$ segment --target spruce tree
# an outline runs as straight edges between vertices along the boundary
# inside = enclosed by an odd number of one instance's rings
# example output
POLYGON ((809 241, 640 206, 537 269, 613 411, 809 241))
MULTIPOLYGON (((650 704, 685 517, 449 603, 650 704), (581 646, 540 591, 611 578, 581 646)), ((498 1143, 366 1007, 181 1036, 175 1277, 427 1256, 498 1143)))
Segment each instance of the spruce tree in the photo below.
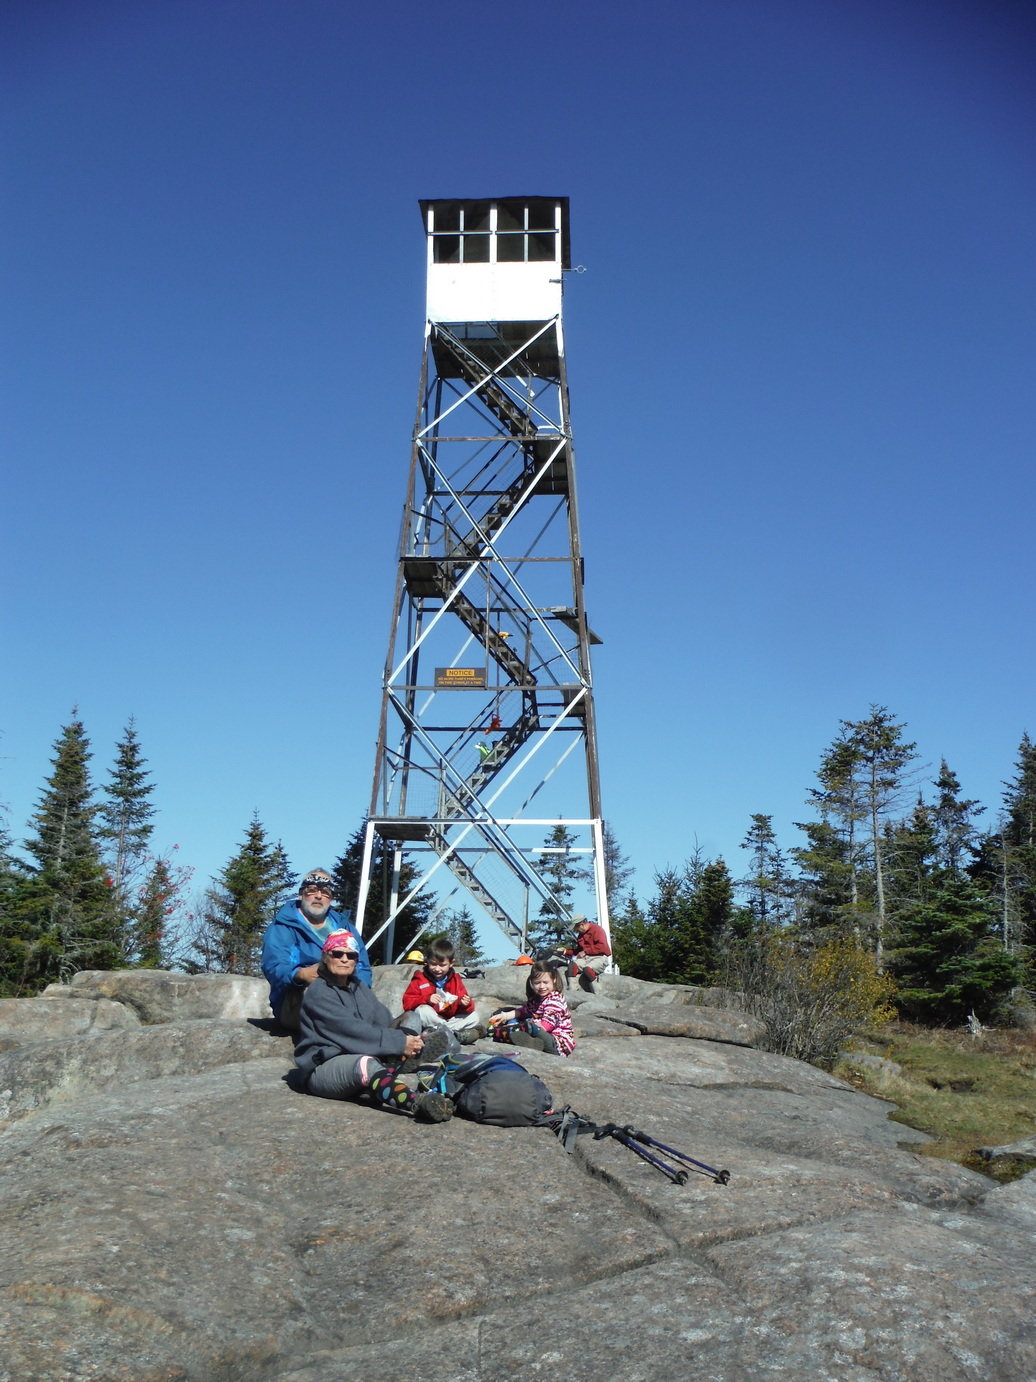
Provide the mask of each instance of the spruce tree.
POLYGON ((932 820, 935 833, 937 860, 940 867, 955 877, 960 877, 973 862, 978 831, 973 818, 983 812, 980 802, 961 799, 959 781, 943 758, 940 765, 940 772, 935 784, 937 797, 932 807, 932 820))
POLYGON ((824 819, 813 822, 796 822, 796 828, 804 832, 808 844, 790 849, 790 853, 799 870, 796 889, 801 902, 800 926, 819 943, 842 934, 858 935, 861 923, 861 911, 865 904, 860 894, 858 869, 852 855, 852 843, 832 821, 824 819))
POLYGON ((720 858, 696 868, 693 874, 686 877, 689 888, 689 912, 688 945, 676 971, 677 982, 695 985, 709 985, 714 981, 718 964, 721 937, 728 932, 734 919, 733 882, 725 862, 720 858))
POLYGON ((1006 890, 1015 924, 1016 936, 1031 983, 1036 983, 1036 747, 1025 732, 1021 739, 1015 779, 1005 785, 1002 837, 1005 860, 1006 890))
POLYGON ((473 916, 467 907, 447 913, 445 919, 447 923, 445 934, 452 943, 455 951, 455 964, 459 967, 479 967, 488 964, 488 959, 479 943, 473 916))
POLYGON ((572 853, 578 839, 563 823, 558 822, 545 837, 543 847, 534 865, 550 890, 551 896, 542 902, 538 916, 530 925, 527 944, 530 952, 551 951, 571 937, 572 899, 578 884, 587 880, 587 868, 584 856, 572 853))
POLYGON ((650 935, 650 924, 636 898, 629 896, 620 911, 611 917, 611 941, 613 957, 623 974, 636 978, 650 977, 647 971, 650 967, 647 959, 650 935))
MULTIPOLYGON (((420 943, 422 935, 427 934, 438 901, 434 894, 422 891, 414 895, 401 909, 395 920, 393 943, 394 953, 390 955, 385 947, 386 935, 374 946, 379 958, 374 963, 394 963, 398 957, 420 943)), ((407 898, 413 889, 418 877, 417 869, 403 853, 399 871, 398 893, 400 900, 407 898)))
POLYGON ((116 760, 104 789, 99 814, 101 824, 99 834, 104 846, 112 888, 112 901, 116 914, 123 922, 127 936, 132 928, 134 882, 145 861, 153 826, 150 820, 156 810, 149 799, 153 790, 137 738, 134 720, 131 718, 117 747, 116 760))
POLYGON ((112 906, 110 881, 101 863, 89 770, 91 751, 83 723, 73 711, 73 720, 64 728, 54 746, 53 769, 31 821, 36 830, 24 845, 36 862, 19 891, 9 941, 7 978, 21 991, 32 991, 82 969, 110 969, 123 962, 117 919, 112 906))
POLYGON ((864 720, 845 723, 858 764, 862 798, 868 830, 875 891, 875 923, 873 941, 875 957, 880 968, 888 923, 888 912, 885 884, 886 861, 883 847, 884 823, 900 800, 906 784, 906 771, 910 762, 917 758, 916 745, 902 739, 903 725, 895 721, 886 707, 872 705, 870 716, 864 720))
POLYGON ((628 858, 622 850, 612 829, 608 823, 604 822, 602 828, 604 870, 605 874, 605 887, 609 916, 620 911, 623 907, 627 892, 627 886, 635 871, 628 858))
POLYGON ((148 856, 148 867, 142 883, 135 891, 132 927, 129 938, 130 960, 137 966, 151 968, 175 968, 180 938, 177 927, 178 915, 183 907, 184 891, 194 872, 193 867, 176 864, 166 856, 148 856))
MULTIPOLYGON (((337 910, 358 925, 355 915, 362 870, 363 848, 366 825, 365 821, 350 839, 344 851, 330 870, 335 886, 335 905, 337 910)), ((379 923, 376 890, 372 888, 369 892, 362 926, 358 927, 365 936, 373 933, 379 923)), ((374 847, 380 862, 382 839, 375 832, 374 847)))
POLYGON ((136 964, 145 968, 163 968, 163 944, 166 935, 168 915, 173 907, 174 885, 168 862, 159 856, 155 861, 144 883, 135 909, 134 944, 136 964))
POLYGON ((809 798, 820 811, 821 821, 837 833, 841 841, 840 853, 843 866, 846 895, 843 907, 848 908, 848 918, 857 926, 861 911, 869 899, 863 896, 866 890, 865 869, 867 858, 866 834, 863 828, 866 816, 860 777, 861 751, 850 722, 842 721, 838 737, 822 757, 818 775, 819 787, 809 789, 809 798))
POLYGON ((888 823, 885 828, 886 854, 889 861, 889 907, 893 918, 915 904, 928 902, 933 876, 938 867, 938 845, 936 824, 932 810, 919 795, 911 816, 905 821, 888 823))
POLYGON ((202 959, 204 968, 210 971, 258 975, 263 934, 277 908, 293 888, 295 880, 282 845, 270 842, 256 812, 248 826, 244 842, 206 892, 199 933, 193 944, 202 959))
POLYGON ((655 874, 655 893, 648 903, 644 916, 645 924, 640 952, 624 971, 634 977, 659 982, 675 982, 683 965, 693 924, 689 912, 685 875, 668 866, 655 874))
POLYGON ((617 919, 613 932, 613 953, 623 973, 638 978, 660 982, 701 985, 710 983, 716 970, 722 936, 729 931, 734 921, 733 882, 723 860, 707 861, 698 850, 680 871, 669 867, 655 874, 655 893, 644 912, 634 900, 617 919))
POLYGON ((926 1023, 962 1023, 972 1011, 982 1020, 992 1020, 1021 977, 1017 959, 1006 952, 996 936, 997 920, 995 901, 970 880, 943 870, 930 881, 927 897, 903 909, 897 918, 894 945, 888 956, 889 966, 897 981, 896 1004, 903 1017, 926 1023))
POLYGON ((19 906, 27 872, 24 866, 13 853, 13 844, 4 808, 0 808, 0 997, 17 996, 19 980, 25 961, 25 944, 22 934, 22 925, 18 918, 19 906))
POLYGON ((791 895, 792 886, 783 854, 778 845, 772 825, 772 815, 754 814, 751 818, 752 826, 739 847, 750 852, 750 874, 738 884, 748 894, 748 907, 757 925, 766 928, 782 927, 792 919, 791 895))
MULTIPOLYGON (((887 878, 888 868, 886 828, 907 784, 907 767, 917 756, 914 745, 902 739, 903 725, 896 722, 886 707, 872 705, 869 717, 858 721, 843 720, 835 743, 824 753, 818 773, 820 788, 810 790, 810 798, 821 812, 820 829, 803 826, 813 837, 814 846, 822 839, 838 869, 825 873, 822 885, 829 888, 839 875, 844 887, 843 900, 824 916, 818 916, 815 905, 807 906, 807 921, 820 921, 826 928, 850 926, 854 937, 868 940, 880 965, 888 921, 887 878)), ((805 861, 810 868, 818 862, 814 848, 812 860, 805 861)))

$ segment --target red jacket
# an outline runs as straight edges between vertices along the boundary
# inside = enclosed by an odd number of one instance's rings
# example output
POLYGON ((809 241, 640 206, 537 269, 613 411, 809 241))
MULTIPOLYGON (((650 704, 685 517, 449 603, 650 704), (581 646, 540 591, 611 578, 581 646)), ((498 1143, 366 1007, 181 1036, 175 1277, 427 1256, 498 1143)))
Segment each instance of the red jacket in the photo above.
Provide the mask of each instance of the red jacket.
POLYGON ((586 930, 577 937, 574 953, 587 956, 610 956, 611 952, 606 933, 599 924, 590 922, 586 930))
POLYGON ((452 1002, 443 1008, 431 1003, 431 998, 436 989, 436 983, 429 978, 423 969, 415 973, 402 998, 402 1006, 404 1011, 412 1010, 424 1004, 432 1006, 439 1016, 447 1020, 456 1015, 470 1013, 475 1007, 474 1001, 467 992, 459 974, 452 968, 448 971, 443 987, 444 991, 453 998, 452 1002))

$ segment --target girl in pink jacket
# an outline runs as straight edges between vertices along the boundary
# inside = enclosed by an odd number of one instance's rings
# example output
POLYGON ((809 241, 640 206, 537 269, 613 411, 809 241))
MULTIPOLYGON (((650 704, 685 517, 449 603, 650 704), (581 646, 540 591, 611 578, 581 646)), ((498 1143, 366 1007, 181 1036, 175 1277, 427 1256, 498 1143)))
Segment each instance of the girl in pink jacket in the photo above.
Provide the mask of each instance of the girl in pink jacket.
POLYGON ((526 986, 527 1001, 518 1008, 497 1013, 489 1020, 494 1040, 525 1047, 544 1050, 549 1053, 564 1056, 571 1054, 575 1043, 571 1014, 564 996, 562 979, 558 971, 545 961, 537 961, 532 966, 526 986))

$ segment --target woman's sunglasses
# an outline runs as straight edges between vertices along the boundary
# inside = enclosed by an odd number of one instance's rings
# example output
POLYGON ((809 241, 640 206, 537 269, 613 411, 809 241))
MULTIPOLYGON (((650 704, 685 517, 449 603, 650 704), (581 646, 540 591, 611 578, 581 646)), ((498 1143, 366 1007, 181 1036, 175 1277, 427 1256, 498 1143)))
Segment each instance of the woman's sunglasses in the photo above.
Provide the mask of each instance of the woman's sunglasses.
POLYGON ((339 959, 345 958, 355 960, 359 958, 358 952, 353 950, 337 949, 333 949, 326 952, 330 958, 339 959))

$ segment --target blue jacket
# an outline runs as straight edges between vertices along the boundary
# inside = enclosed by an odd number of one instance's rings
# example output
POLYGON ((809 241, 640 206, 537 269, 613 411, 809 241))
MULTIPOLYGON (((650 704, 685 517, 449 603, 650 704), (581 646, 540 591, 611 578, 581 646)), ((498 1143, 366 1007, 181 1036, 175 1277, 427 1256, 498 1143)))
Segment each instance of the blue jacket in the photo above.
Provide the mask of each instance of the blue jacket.
MULTIPOLYGON (((323 942, 299 910, 296 902, 292 901, 281 907, 264 934, 261 962, 263 973, 270 985, 270 1004, 275 1016, 279 1017, 281 1004, 286 989, 295 982, 295 971, 320 962, 323 942)), ((359 956, 355 972, 357 978, 369 988, 372 982, 372 971, 366 947, 352 925, 333 909, 326 914, 332 930, 348 930, 353 937, 359 956)))

